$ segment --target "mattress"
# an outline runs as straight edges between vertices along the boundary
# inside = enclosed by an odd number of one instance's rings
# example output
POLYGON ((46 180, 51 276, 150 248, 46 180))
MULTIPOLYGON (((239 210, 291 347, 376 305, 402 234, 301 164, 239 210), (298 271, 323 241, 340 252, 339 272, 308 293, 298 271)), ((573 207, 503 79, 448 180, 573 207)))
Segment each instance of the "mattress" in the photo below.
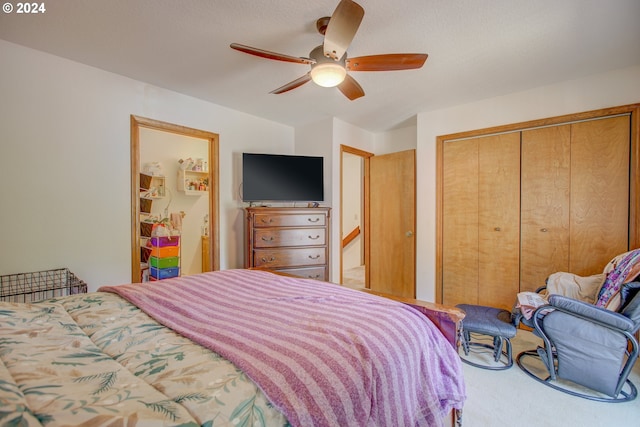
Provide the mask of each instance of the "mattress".
MULTIPOLYGON (((223 426, 352 425, 398 425, 390 421, 382 422, 372 414, 356 417, 353 410, 346 418, 324 417, 310 409, 307 421, 300 421, 290 409, 249 365, 242 371, 243 359, 222 346, 218 352, 216 346, 180 329, 180 325, 166 326, 167 321, 148 307, 145 311, 121 294, 127 289, 133 289, 153 299, 170 288, 176 295, 191 294, 197 283, 212 294, 212 307, 229 305, 230 296, 215 300, 216 289, 248 287, 238 292, 249 309, 255 308, 255 300, 267 298, 250 286, 266 287, 286 294, 285 301, 307 299, 316 304, 319 295, 308 298, 309 293, 320 292, 334 302, 343 298, 360 298, 360 293, 335 285, 303 279, 283 279, 269 273, 240 270, 205 274, 157 282, 146 289, 140 284, 105 288, 100 292, 77 295, 30 304, 0 303, 0 424, 61 426, 66 425, 180 425, 223 426), (295 295, 290 295, 293 283, 295 295)), ((414 425, 438 425, 451 409, 460 409, 464 401, 464 385, 458 360, 452 347, 442 336, 437 345, 451 349, 443 357, 429 349, 410 357, 418 363, 444 366, 432 380, 435 385, 447 380, 447 392, 419 410, 430 414, 416 418, 414 425)), ((213 315, 194 328, 211 331, 210 336, 224 340, 220 321, 213 315)), ((362 386, 372 401, 366 405, 377 406, 375 394, 388 393, 366 378, 362 386)), ((199 316, 189 314, 188 301, 203 301, 197 293, 189 299, 172 298, 181 303, 189 323, 199 316)), ((367 343, 354 335, 339 344, 354 347, 360 355, 367 343)), ((155 310, 173 318, 179 310, 162 308, 162 303, 155 303, 155 310)), ((317 329, 331 322, 315 315, 314 323, 304 327, 317 329)), ((375 361, 353 361, 361 371, 370 370, 375 361)), ((296 389, 296 401, 305 401, 306 389, 296 389)), ((366 304, 379 303, 375 296, 363 294, 366 304)), ((245 342, 260 349, 267 345, 256 340, 245 342)), ((292 340, 290 347, 284 346, 282 359, 296 346, 292 340)), ((330 402, 330 409, 346 407, 344 403, 330 402)), ((404 382, 395 377, 391 382, 396 385, 404 382)), ((317 400, 317 394, 310 393, 309 400, 317 400)), ((326 384, 328 390, 337 384, 326 384)), ((357 405, 358 400, 347 394, 357 405)))

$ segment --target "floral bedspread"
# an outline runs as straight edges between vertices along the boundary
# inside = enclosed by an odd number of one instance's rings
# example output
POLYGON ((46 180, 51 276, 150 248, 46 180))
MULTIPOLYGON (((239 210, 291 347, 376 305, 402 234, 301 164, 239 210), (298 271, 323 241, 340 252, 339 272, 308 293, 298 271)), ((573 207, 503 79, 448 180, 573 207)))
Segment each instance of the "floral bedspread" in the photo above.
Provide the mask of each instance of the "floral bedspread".
POLYGON ((453 408, 461 409, 465 398, 465 388, 460 359, 454 348, 425 316, 406 304, 330 283, 246 269, 230 269, 147 283, 103 287, 99 290, 116 293, 130 301, 154 319, 231 361, 259 386, 271 403, 283 413, 293 427, 353 427, 440 426, 453 408))
POLYGON ((115 294, 98 292, 31 304, 0 303, 0 425, 33 426, 253 426, 286 426, 289 422, 267 400, 259 388, 232 364, 217 354, 198 345, 159 324, 136 307, 115 294))

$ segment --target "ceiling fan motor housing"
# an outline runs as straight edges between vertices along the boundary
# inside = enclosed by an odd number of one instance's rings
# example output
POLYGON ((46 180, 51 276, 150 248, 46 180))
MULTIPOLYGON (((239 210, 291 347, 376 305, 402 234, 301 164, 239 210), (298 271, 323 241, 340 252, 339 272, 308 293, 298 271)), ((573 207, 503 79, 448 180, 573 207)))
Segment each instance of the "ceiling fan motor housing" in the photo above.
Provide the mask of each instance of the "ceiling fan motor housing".
POLYGON ((309 57, 315 60, 316 64, 311 64, 311 68, 310 75, 314 82, 319 85, 325 87, 334 87, 341 83, 345 78, 347 73, 346 68, 346 53, 337 61, 325 56, 324 53, 323 46, 321 45, 315 48, 310 52, 309 57))

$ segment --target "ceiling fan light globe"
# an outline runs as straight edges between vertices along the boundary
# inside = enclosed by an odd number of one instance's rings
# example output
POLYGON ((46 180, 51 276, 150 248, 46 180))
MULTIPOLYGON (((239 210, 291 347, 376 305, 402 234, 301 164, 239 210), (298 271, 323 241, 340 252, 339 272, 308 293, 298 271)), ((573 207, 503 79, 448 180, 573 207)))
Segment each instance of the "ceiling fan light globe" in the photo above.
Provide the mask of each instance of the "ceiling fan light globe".
POLYGON ((320 63, 314 65, 310 72, 313 81, 320 86, 325 87, 334 87, 343 82, 346 76, 346 69, 338 63, 328 62, 320 63))

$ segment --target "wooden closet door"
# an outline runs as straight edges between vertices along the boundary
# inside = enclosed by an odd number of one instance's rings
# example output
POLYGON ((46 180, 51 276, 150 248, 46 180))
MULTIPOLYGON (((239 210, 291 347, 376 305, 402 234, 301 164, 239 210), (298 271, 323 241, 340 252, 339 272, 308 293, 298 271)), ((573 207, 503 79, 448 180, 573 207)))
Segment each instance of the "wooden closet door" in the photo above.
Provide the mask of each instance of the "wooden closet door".
POLYGON ((462 303, 477 304, 478 296, 478 138, 466 140, 445 142, 443 146, 442 233, 442 262, 443 304, 454 305, 462 303))
POLYGON ((602 272, 603 267, 615 256, 628 250, 630 147, 630 120, 629 115, 589 121, 572 124, 571 157, 570 256, 569 271, 583 276, 602 272))
POLYGON ((519 132, 444 143, 443 155, 443 303, 453 305, 461 303, 486 305, 511 309, 519 288, 519 233, 520 139, 519 132))
POLYGON ((520 291, 532 291, 545 284, 545 280, 550 274, 560 271, 569 271, 569 242, 570 174, 571 125, 555 126, 523 131, 521 147, 521 240, 520 291))
POLYGON ((478 261, 478 304, 502 308, 511 309, 519 289, 520 206, 520 132, 481 137, 478 141, 479 164, 478 187, 479 194, 478 211, 478 238, 479 242, 478 261))

